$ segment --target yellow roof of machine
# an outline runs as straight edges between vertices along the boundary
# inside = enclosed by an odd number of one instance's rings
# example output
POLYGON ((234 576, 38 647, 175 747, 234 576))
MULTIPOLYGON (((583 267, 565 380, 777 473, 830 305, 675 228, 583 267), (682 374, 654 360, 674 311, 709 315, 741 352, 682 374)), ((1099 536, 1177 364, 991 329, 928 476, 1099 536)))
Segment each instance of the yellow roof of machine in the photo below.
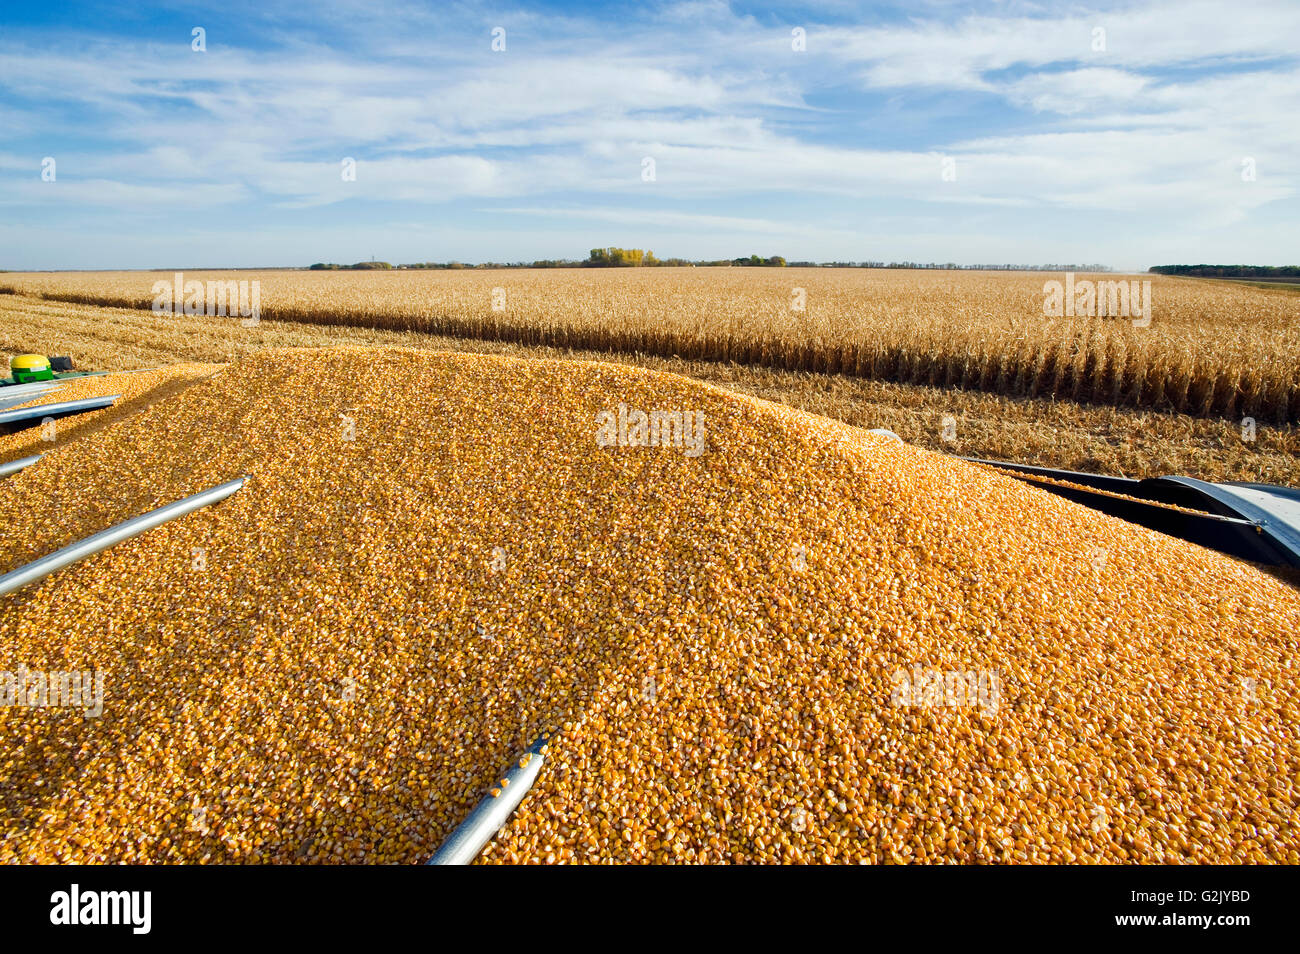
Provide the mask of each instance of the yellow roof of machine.
POLYGON ((38 370, 49 367, 50 362, 47 356, 36 354, 23 354, 13 357, 10 361, 10 368, 16 370, 38 370))

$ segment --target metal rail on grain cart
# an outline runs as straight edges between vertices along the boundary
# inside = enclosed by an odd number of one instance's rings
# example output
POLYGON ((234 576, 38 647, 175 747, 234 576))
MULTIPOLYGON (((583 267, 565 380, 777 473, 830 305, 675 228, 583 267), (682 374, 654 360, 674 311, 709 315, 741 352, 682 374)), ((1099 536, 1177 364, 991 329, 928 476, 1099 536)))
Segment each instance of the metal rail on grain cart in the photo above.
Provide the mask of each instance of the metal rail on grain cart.
POLYGON ((241 477, 166 505, 116 525, 0 576, 0 597, 63 568, 155 527, 230 496, 241 489, 248 477, 241 477))

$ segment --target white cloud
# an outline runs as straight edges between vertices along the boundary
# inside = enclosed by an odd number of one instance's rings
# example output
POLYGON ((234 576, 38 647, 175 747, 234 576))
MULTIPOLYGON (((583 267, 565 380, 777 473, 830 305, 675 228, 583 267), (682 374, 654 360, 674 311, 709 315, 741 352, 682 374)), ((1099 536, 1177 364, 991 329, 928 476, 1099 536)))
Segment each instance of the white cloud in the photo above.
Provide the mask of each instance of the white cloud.
POLYGON ((1058 73, 1033 73, 1004 87, 1004 93, 1013 102, 1031 107, 1035 110, 1071 115, 1100 108, 1140 104, 1142 94, 1152 84, 1148 78, 1128 71, 1108 68, 1094 67, 1058 73))
POLYGON ((1255 62, 1296 56, 1294 36, 1300 35, 1300 7, 1289 0, 1264 0, 1246 5, 1215 0, 1166 0, 1056 18, 969 16, 955 23, 919 22, 868 28, 839 26, 821 31, 809 41, 820 43, 838 63, 859 65, 863 82, 876 87, 938 86, 950 89, 997 90, 998 79, 988 74, 1017 67, 1039 68, 1054 64, 1079 64, 1127 69, 1255 62), (1104 50, 1094 49, 1095 29, 1104 30, 1104 50))
POLYGON ((818 222, 782 222, 770 219, 714 215, 672 211, 625 208, 510 207, 478 210, 485 215, 521 215, 561 219, 593 220, 637 227, 663 227, 684 230, 707 230, 712 233, 775 235, 785 236, 802 235, 824 236, 828 234, 850 237, 856 234, 849 230, 829 228, 818 222))
MULTIPOLYGON (((300 211, 355 200, 434 206, 465 199, 527 200, 498 211, 536 218, 565 213, 571 222, 623 222, 740 234, 811 235, 787 215, 767 212, 779 199, 833 197, 851 204, 931 204, 942 215, 1003 213, 998 240, 1012 248, 1007 222, 1041 208, 1122 212, 1148 234, 1178 235, 1192 223, 1249 223, 1256 211, 1295 197, 1300 174, 1300 126, 1285 120, 1300 111, 1300 77, 1292 38, 1300 33, 1300 4, 1270 0, 1248 6, 1199 0, 1145 3, 1052 16, 1023 4, 1005 15, 946 19, 944 6, 924 6, 916 19, 870 27, 808 25, 808 52, 791 52, 788 25, 761 23, 706 0, 653 10, 616 32, 577 18, 510 13, 510 52, 490 53, 487 13, 476 7, 456 8, 474 42, 440 41, 447 14, 391 3, 361 23, 347 45, 329 46, 285 19, 278 51, 241 49, 229 34, 211 35, 209 54, 191 54, 187 44, 110 43, 94 35, 47 43, 0 41, 1 119, 29 145, 0 155, 0 205, 25 210, 192 210, 237 205, 300 211), (906 129, 872 126, 841 98, 818 99, 848 83, 860 89, 861 108, 878 107, 882 93, 897 98, 906 129), (969 105, 986 132, 927 118, 912 98, 940 94, 969 105), (39 181, 39 158, 52 152, 59 160, 57 184, 39 181), (338 163, 346 155, 358 160, 357 182, 341 182, 338 163), (1256 160, 1258 179, 1245 184, 1238 173, 1243 156, 1256 160), (940 159, 956 158, 957 181, 942 181, 940 159), (656 159, 656 182, 640 178, 645 155, 656 159), (664 206, 648 214, 627 207, 648 198, 664 206), (1106 29, 1106 50, 1091 49, 1096 27, 1106 29)), ((353 22, 336 9, 325 20, 341 25, 353 22)), ((850 238, 854 231, 837 226, 822 234, 850 238)))

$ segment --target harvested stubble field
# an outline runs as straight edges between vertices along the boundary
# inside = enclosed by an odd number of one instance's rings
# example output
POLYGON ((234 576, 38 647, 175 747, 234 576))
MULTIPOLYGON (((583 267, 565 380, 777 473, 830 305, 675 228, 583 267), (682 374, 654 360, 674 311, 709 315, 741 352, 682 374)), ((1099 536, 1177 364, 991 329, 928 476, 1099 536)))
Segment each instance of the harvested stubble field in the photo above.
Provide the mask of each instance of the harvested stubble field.
POLYGON ((0 708, 0 861, 422 861, 538 733, 554 733, 540 780, 483 856, 483 861, 1299 861, 1300 698, 1293 673, 1300 635, 1300 594, 1244 564, 1083 509, 1004 476, 811 415, 672 375, 608 364, 370 349, 263 351, 82 436, 0 485, 0 569, 6 570, 111 523, 242 473, 251 479, 237 495, 79 563, 0 601, 0 646, 32 670, 105 670, 103 716, 62 709, 0 708), (599 444, 597 417, 620 404, 703 413, 705 451, 599 444), (996 672, 998 689, 975 704, 923 706, 899 694, 899 672, 996 672))
MULTIPOLYGON (((315 324, 337 324, 492 341, 742 364, 798 371, 841 373, 884 381, 1231 418, 1245 416, 1273 422, 1300 422, 1300 299, 1284 292, 1148 275, 1154 312, 1150 327, 1136 327, 1126 318, 1044 318, 1044 281, 1064 278, 1056 274, 839 269, 651 268, 354 272, 259 271, 184 273, 188 281, 258 280, 263 317, 315 324), (796 289, 803 289, 804 311, 792 309, 796 289)), ((3 276, 0 287, 66 302, 144 308, 152 303, 154 281, 171 281, 171 272, 107 273, 17 273, 3 276)), ((1080 280, 1120 280, 1124 275, 1079 275, 1080 280)))
POLYGON ((1240 421, 1045 399, 1010 398, 989 393, 893 383, 855 377, 637 354, 610 354, 336 325, 320 325, 264 319, 251 329, 230 318, 160 315, 144 310, 72 304, 25 296, 0 295, 0 349, 10 353, 34 352, 71 355, 78 367, 90 370, 123 370, 189 362, 228 362, 268 348, 352 345, 500 353, 518 356, 615 361, 680 374, 860 426, 890 428, 912 444, 941 452, 1137 477, 1179 473, 1211 480, 1244 480, 1300 486, 1300 431, 1293 425, 1258 424, 1255 441, 1243 441, 1240 421), (944 416, 956 419, 952 442, 942 438, 944 416))

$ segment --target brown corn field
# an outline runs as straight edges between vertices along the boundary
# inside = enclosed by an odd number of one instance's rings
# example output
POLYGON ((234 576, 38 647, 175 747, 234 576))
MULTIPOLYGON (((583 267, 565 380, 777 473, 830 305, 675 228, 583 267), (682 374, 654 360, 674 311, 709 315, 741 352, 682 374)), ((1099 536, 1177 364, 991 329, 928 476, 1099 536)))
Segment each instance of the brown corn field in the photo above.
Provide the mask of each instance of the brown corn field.
MULTIPOLYGON (((1078 281, 1150 280, 1151 322, 1144 327, 1125 317, 1045 317, 1044 282, 1065 280, 1062 274, 799 268, 632 268, 334 272, 285 270, 185 272, 185 281, 258 281, 263 319, 443 335, 469 339, 750 365, 784 370, 842 374, 882 381, 1226 418, 1247 416, 1274 423, 1300 422, 1300 297, 1282 290, 1152 276, 1078 275, 1078 281)), ((172 285, 172 272, 9 273, 0 284, 0 290, 78 304, 150 309, 156 281, 172 285)))

